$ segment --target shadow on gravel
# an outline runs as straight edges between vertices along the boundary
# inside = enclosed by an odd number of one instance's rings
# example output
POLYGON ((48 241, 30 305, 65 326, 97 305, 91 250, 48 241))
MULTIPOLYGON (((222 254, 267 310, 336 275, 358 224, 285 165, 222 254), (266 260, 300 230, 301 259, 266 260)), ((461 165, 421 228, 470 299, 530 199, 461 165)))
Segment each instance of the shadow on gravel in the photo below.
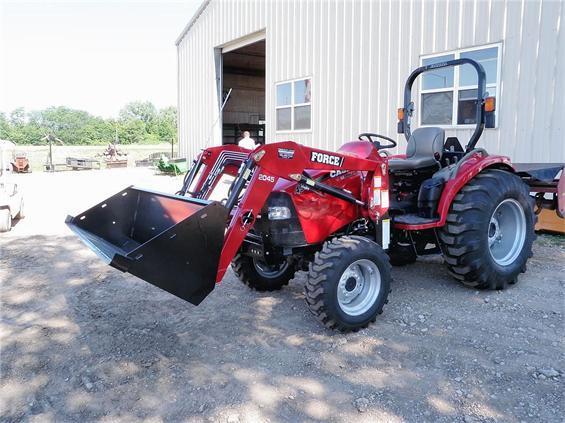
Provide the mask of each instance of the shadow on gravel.
MULTIPOLYGON (((428 329, 402 322, 407 291, 403 287, 403 270, 395 270, 398 307, 388 309, 372 328, 347 336, 326 331, 311 317, 303 301, 301 284, 296 282, 280 292, 263 294, 249 291, 229 272, 223 283, 197 308, 129 275, 123 274, 104 265, 72 236, 58 237, 32 237, 3 244, 0 262, 2 270, 1 377, 1 421, 20 421, 34 417, 61 421, 124 420, 153 419, 161 420, 276 421, 310 421, 439 420, 461 420, 466 413, 495 421, 505 416, 480 385, 467 391, 483 408, 467 411, 455 394, 456 387, 452 379, 478 355, 472 348, 454 354, 462 340, 446 341, 446 329, 433 325, 428 329), (447 352, 438 354, 438 344, 447 346, 447 352)), ((437 263, 415 266, 430 266, 431 277, 423 284, 409 289, 431 289, 433 283, 473 300, 473 293, 452 283, 437 263)))

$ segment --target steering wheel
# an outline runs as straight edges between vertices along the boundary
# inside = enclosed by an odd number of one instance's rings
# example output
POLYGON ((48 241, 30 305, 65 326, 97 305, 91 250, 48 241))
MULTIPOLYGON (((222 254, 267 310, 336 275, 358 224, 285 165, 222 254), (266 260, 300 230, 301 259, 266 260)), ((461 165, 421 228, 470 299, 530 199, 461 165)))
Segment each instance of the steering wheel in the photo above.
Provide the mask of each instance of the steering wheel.
POLYGON ((397 146, 397 142, 390 138, 383 135, 372 133, 363 133, 358 136, 358 140, 366 140, 372 143, 377 150, 393 148, 397 146), (373 140, 373 138, 379 138, 388 141, 388 144, 383 145, 377 140, 373 140))

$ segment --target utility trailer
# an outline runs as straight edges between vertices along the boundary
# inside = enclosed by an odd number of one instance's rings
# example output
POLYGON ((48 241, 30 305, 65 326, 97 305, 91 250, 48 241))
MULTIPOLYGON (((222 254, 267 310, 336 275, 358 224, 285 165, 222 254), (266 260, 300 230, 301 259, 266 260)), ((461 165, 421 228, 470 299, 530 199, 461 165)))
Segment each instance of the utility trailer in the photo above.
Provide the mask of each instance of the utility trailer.
POLYGON ((83 158, 67 157, 66 160, 66 165, 73 170, 87 170, 100 169, 101 167, 100 161, 96 159, 83 158))
POLYGON ((64 163, 45 163, 44 166, 44 171, 47 172, 55 172, 66 171, 70 170, 66 162, 64 163))
MULTIPOLYGON (((465 285, 478 289, 502 289, 516 281, 532 254, 536 203, 529 193, 540 178, 525 170, 520 174, 507 157, 489 154, 476 146, 485 127, 494 127, 495 99, 486 96, 485 71, 478 62, 465 58, 417 68, 409 77, 405 85, 404 106, 398 110, 398 129, 409 141, 405 155, 388 156, 384 150, 395 147, 396 141, 386 136, 372 133, 361 134, 358 140, 345 143, 336 153, 308 147, 289 141, 258 146, 252 153, 233 144, 207 148, 197 157, 177 194, 168 194, 129 187, 76 216, 68 216, 66 224, 99 256, 115 268, 130 273, 196 305, 200 303, 222 280, 230 264, 238 278, 251 288, 262 291, 276 290, 286 285, 298 270, 306 271, 305 297, 310 310, 326 327, 343 331, 356 330, 373 322, 382 311, 390 290, 391 264, 400 265, 415 261, 418 255, 441 254, 451 274, 465 285), (471 65, 478 75, 478 95, 475 130, 464 149, 457 139, 445 140, 444 129, 427 127, 411 131, 410 122, 415 109, 411 96, 413 82, 421 74, 441 67, 471 65)), ((557 198, 562 199, 562 185, 558 184, 557 198)))
POLYGON ((126 159, 105 159, 105 164, 106 168, 110 169, 119 168, 126 168, 128 165, 128 160, 126 159))

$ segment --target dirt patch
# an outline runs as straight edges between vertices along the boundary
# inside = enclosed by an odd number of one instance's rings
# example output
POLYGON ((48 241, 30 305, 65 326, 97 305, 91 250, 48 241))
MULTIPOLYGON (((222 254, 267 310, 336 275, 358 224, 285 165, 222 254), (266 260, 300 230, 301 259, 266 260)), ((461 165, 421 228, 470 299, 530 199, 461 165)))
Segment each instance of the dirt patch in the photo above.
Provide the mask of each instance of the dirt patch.
POLYGON ((394 282, 389 304, 373 326, 357 333, 344 335, 325 330, 309 313, 302 294, 303 274, 278 293, 251 292, 229 272, 220 286, 197 308, 127 274, 123 274, 105 265, 67 230, 63 223, 66 214, 77 212, 132 183, 173 192, 180 179, 152 175, 148 170, 133 169, 46 175, 22 175, 19 181, 25 190, 27 218, 16 225, 12 233, 0 235, 1 354, 0 421, 226 421, 230 422, 281 421, 561 421, 565 411, 563 405, 564 380, 563 326, 565 270, 565 242, 563 237, 541 236, 535 244, 535 255, 516 286, 501 292, 480 292, 464 288, 450 277, 438 257, 393 270, 394 282))

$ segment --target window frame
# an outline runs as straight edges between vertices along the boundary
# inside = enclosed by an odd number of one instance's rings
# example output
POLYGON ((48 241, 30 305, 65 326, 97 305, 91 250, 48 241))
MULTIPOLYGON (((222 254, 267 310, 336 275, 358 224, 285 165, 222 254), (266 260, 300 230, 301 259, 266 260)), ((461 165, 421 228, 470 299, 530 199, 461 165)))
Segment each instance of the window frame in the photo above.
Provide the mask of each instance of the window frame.
POLYGON ((291 133, 312 133, 313 110, 312 107, 312 101, 305 103, 295 103, 295 95, 294 88, 295 82, 301 81, 310 80, 310 85, 311 99, 314 95, 313 86, 313 80, 312 76, 306 76, 304 77, 297 78, 276 82, 275 85, 275 117, 274 115, 275 120, 274 125, 276 134, 291 133), (310 127, 307 129, 294 129, 295 123, 295 108, 302 106, 310 106, 310 127), (281 130, 277 129, 277 111, 280 109, 291 109, 291 129, 283 129, 281 130), (279 106, 277 104, 277 93, 279 85, 290 84, 291 86, 291 102, 289 105, 279 106))
MULTIPOLYGON (((452 87, 446 88, 429 89, 425 90, 422 88, 423 78, 419 78, 419 90, 417 102, 420 113, 418 113, 418 122, 420 127, 437 127, 445 129, 473 129, 477 124, 457 124, 458 118, 459 95, 460 91, 474 89, 478 89, 477 86, 459 85, 460 81, 460 70, 461 66, 454 66, 454 81, 452 87), (429 93, 449 92, 453 92, 452 113, 452 124, 422 124, 422 95, 429 93)), ((424 55, 420 55, 420 66, 422 66, 423 60, 442 56, 452 54, 455 60, 460 58, 462 53, 477 51, 497 47, 497 68, 496 83, 486 83, 486 90, 487 92, 494 87, 496 100, 495 125, 494 129, 499 129, 500 91, 501 75, 502 71, 501 66, 503 42, 487 44, 424 55)))

